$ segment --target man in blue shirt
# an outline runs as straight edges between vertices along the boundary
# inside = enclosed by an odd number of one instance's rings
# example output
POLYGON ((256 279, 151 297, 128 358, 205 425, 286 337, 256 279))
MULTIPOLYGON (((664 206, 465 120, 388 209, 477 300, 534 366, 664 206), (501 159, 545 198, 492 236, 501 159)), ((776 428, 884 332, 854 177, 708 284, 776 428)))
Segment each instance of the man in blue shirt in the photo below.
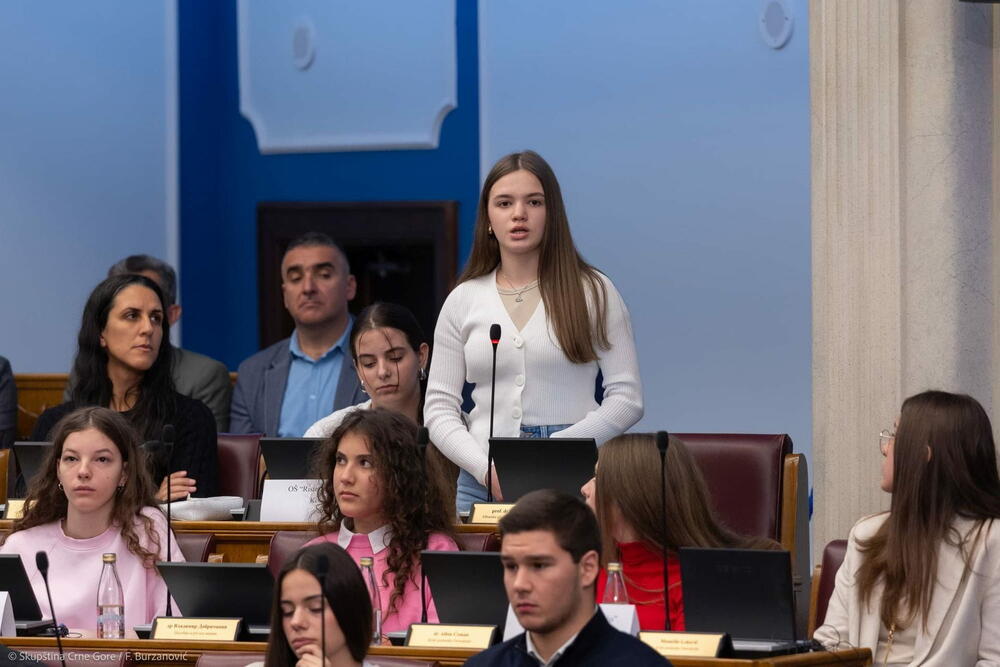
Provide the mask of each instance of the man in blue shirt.
POLYGON ((353 321, 348 311, 348 302, 355 297, 356 284, 343 251, 325 234, 310 232, 292 241, 282 260, 281 275, 284 304, 296 325, 291 337, 278 342, 250 357, 240 365, 232 400, 230 426, 233 433, 260 433, 272 437, 301 437, 312 424, 335 410, 362 402, 364 397, 350 357, 349 341, 353 321))

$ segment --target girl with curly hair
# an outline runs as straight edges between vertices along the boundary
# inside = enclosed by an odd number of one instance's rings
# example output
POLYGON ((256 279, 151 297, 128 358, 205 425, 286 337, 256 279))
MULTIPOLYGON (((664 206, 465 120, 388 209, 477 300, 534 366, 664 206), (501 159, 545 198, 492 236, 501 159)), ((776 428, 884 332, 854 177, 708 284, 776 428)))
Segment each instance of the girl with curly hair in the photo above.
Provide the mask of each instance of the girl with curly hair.
MULTIPOLYGON (((26 499, 24 516, 13 523, 13 531, 0 548, 0 553, 20 555, 43 615, 51 616, 42 576, 35 566, 35 552, 47 551, 50 563, 49 580, 58 619, 70 628, 97 628, 96 602, 103 553, 117 554, 117 570, 125 594, 125 628, 148 623, 166 607, 167 589, 154 564, 166 558, 166 519, 155 505, 154 488, 138 444, 138 436, 122 414, 103 407, 88 407, 73 411, 56 424, 52 448, 26 499)), ((173 540, 170 560, 185 560, 173 540)))
MULTIPOLYGON (((362 557, 372 557, 379 590, 384 632, 402 631, 421 618, 419 557, 422 550, 457 551, 458 547, 453 537, 451 503, 442 494, 439 486, 429 482, 427 474, 420 474, 425 468, 425 455, 416 444, 418 428, 414 422, 397 412, 377 408, 356 411, 346 416, 320 450, 316 460, 317 477, 325 480, 319 491, 320 516, 319 529, 322 536, 308 543, 332 542, 341 545, 359 564, 362 557)), ((429 622, 437 622, 437 614, 428 591, 427 604, 429 622)))

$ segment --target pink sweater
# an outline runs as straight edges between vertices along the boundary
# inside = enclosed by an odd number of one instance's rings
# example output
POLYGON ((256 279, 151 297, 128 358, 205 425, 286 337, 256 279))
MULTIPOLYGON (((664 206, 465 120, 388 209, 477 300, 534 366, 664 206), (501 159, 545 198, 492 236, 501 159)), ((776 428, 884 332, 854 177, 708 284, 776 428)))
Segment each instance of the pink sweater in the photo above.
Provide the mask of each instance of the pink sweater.
MULTIPOLYGON (((164 581, 155 569, 146 569, 138 557, 129 550, 119 528, 113 526, 100 535, 87 539, 76 539, 65 536, 60 520, 11 534, 0 548, 0 554, 20 554, 43 616, 49 618, 51 614, 42 577, 35 564, 36 551, 47 551, 49 562, 49 582, 58 622, 70 628, 94 632, 97 626, 97 591, 103 566, 102 554, 117 553, 116 567, 125 595, 125 629, 130 634, 135 625, 150 623, 155 616, 164 615, 167 591, 164 581)), ((153 519, 160 541, 160 557, 165 560, 166 548, 166 518, 157 508, 147 507, 141 512, 153 519)), ((150 542, 137 518, 136 526, 143 548, 150 548, 150 542)), ((185 561, 172 535, 171 552, 173 561, 185 561)))
MULTIPOLYGON (((383 586, 383 574, 387 571, 388 543, 388 526, 381 528, 369 534, 355 534, 342 525, 340 531, 318 537, 308 542, 306 546, 326 541, 338 544, 345 549, 359 566, 361 557, 374 557, 374 574, 380 590, 380 601, 383 613, 382 633, 406 631, 412 623, 419 623, 421 619, 421 607, 419 586, 420 578, 420 567, 416 567, 412 573, 413 577, 408 581, 396 612, 388 613, 389 600, 395 585, 394 574, 389 572, 386 579, 387 584, 383 586)), ((458 551, 458 546, 452 539, 443 534, 433 533, 428 538, 426 549, 441 551, 458 551)), ((429 587, 426 589, 428 622, 435 623, 439 621, 429 587)))

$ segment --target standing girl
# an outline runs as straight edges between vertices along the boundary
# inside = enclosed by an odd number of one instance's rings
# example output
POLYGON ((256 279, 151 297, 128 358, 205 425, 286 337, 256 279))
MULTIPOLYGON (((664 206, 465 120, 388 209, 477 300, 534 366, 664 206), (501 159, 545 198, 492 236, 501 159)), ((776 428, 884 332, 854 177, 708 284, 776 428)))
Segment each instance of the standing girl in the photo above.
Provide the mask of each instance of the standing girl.
MULTIPOLYGON (((480 197, 472 252, 458 285, 443 305, 434 334, 435 358, 430 372, 424 415, 433 442, 462 469, 458 484, 458 509, 463 512, 474 502, 486 499, 487 456, 490 421, 492 350, 489 334, 492 323, 501 324, 501 338, 497 352, 494 436, 513 437, 589 437, 601 443, 625 431, 640 419, 644 408, 630 316, 624 302, 610 280, 583 260, 573 242, 559 186, 551 167, 536 153, 527 151, 506 156, 496 163, 487 177, 480 197), (472 395, 475 406, 465 421, 461 410, 464 383, 475 384, 472 395), (599 371, 603 377, 603 403, 595 401, 595 382, 599 371)), ((494 474, 494 496, 499 497, 500 487, 494 474)))

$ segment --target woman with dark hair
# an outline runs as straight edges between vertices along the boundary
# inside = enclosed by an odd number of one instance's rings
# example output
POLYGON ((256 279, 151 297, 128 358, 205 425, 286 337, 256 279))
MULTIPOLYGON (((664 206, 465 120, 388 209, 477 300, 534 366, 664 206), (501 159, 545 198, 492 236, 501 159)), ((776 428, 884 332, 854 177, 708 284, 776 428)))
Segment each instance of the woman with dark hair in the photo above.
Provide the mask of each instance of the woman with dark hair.
MULTIPOLYGON (((643 416, 642 396, 633 335, 628 310, 611 281, 583 260, 573 242, 559 186, 551 167, 535 152, 526 151, 501 158, 486 177, 479 202, 472 252, 457 287, 449 295, 439 314, 434 340, 435 359, 431 369, 424 413, 432 441, 461 469, 458 485, 458 509, 465 512, 473 502, 486 500, 487 452, 491 421, 492 351, 489 332, 494 323, 500 324, 501 334, 496 356, 496 385, 493 435, 507 437, 592 437, 600 444, 628 429, 643 416), (474 410, 463 420, 463 387, 472 382, 474 410), (595 402, 595 384, 599 371, 603 377, 603 403, 595 402)), ((492 474, 494 497, 501 497, 496 475, 492 474)))
POLYGON ((969 396, 929 390, 905 400, 895 428, 880 435, 880 451, 883 457, 881 488, 891 494, 890 511, 860 519, 851 530, 846 557, 838 573, 823 626, 816 630, 814 637, 830 649, 847 646, 871 649, 876 665, 1000 665, 1000 532, 993 521, 1000 516, 1000 480, 991 422, 980 404, 969 396))
MULTIPOLYGON (((403 306, 391 303, 376 302, 363 310, 356 320, 352 330, 350 344, 352 356, 362 389, 370 396, 368 401, 339 410, 312 425, 305 434, 306 437, 329 437, 347 415, 357 410, 383 408, 400 413, 419 425, 423 423, 424 382, 427 378, 426 370, 429 353, 427 339, 412 312, 403 306)), ((458 468, 431 444, 426 453, 430 474, 441 486, 445 497, 454 499, 458 468)))
MULTIPOLYGON (((420 551, 425 550, 451 551, 459 550, 453 536, 452 511, 448 502, 426 474, 419 474, 424 466, 422 453, 416 442, 418 428, 414 422, 393 411, 377 408, 355 411, 347 415, 317 454, 316 475, 325 481, 317 493, 320 509, 319 530, 322 536, 309 543, 334 542, 345 548, 357 563, 364 557, 373 557, 375 576, 379 587, 384 632, 402 631, 421 619, 420 580, 420 551)), ((426 601, 429 621, 436 622, 437 614, 428 590, 426 601)))
POLYGON ((165 424, 175 426, 176 439, 168 462, 166 453, 154 459, 153 478, 159 483, 158 500, 166 500, 166 474, 171 474, 171 501, 191 495, 208 496, 214 495, 217 481, 217 440, 214 418, 204 403, 176 393, 172 380, 169 330, 160 289, 156 283, 142 275, 127 274, 108 277, 93 290, 84 308, 73 372, 76 379, 70 401, 44 411, 37 420, 31 440, 48 440, 54 425, 65 415, 82 406, 103 406, 122 413, 145 441, 160 441, 165 424))
MULTIPOLYGON (((661 461, 653 434, 629 433, 612 439, 601 447, 594 477, 581 490, 589 506, 595 511, 601 531, 603 563, 620 562, 630 601, 636 605, 641 629, 661 631, 664 627, 663 584, 663 552, 664 548, 661 461)), ((677 553, 678 547, 727 548, 780 548, 777 543, 766 538, 751 538, 738 535, 723 525, 713 512, 707 486, 694 458, 681 440, 670 435, 666 463, 666 544, 668 555, 670 626, 672 630, 683 630, 685 626, 681 575, 677 553)), ((597 600, 603 599, 606 576, 598 578, 597 600)))
MULTIPOLYGON (((43 616, 51 616, 43 579, 35 564, 35 553, 45 551, 50 559, 49 581, 58 619, 68 627, 97 629, 96 603, 103 553, 117 554, 116 568, 125 594, 124 617, 126 630, 148 622, 166 610, 167 588, 155 567, 155 561, 166 559, 167 520, 155 504, 154 489, 139 449, 137 434, 122 415, 106 408, 88 407, 70 413, 55 426, 53 446, 26 499, 24 515, 13 523, 12 532, 0 549, 1 554, 20 554, 43 616)), ((185 560, 173 540, 170 560, 185 560)))
POLYGON ((349 555, 336 544, 322 543, 303 547, 282 566, 275 583, 271 619, 271 628, 265 662, 252 663, 249 667, 330 667, 360 667, 372 640, 373 613, 368 591, 359 571, 349 555), (326 572, 321 575, 319 563, 325 557, 327 565, 326 572))

